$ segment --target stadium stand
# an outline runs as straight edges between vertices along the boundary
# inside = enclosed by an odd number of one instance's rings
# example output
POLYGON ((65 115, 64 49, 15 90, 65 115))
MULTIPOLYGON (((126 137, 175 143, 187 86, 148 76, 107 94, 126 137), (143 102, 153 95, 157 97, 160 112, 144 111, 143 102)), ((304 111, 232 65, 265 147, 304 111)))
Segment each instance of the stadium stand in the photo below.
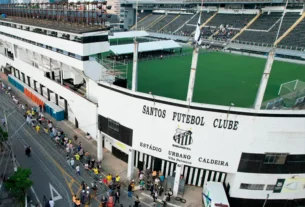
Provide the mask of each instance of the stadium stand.
POLYGON ((169 15, 165 15, 165 17, 159 20, 157 24, 155 24, 149 28, 149 31, 154 31, 156 32, 163 28, 165 26, 173 20, 179 15, 176 14, 167 14, 169 15))
POLYGON ((255 17, 255 15, 235 14, 217 14, 206 26, 202 28, 202 34, 203 38, 208 39, 212 38, 218 40, 223 41, 227 41, 227 40, 232 38, 250 21, 255 17))
MULTIPOLYGON (((213 12, 202 12, 200 22, 202 24, 210 17, 215 13, 213 12)), ((200 13, 196 13, 198 14, 188 22, 189 25, 193 25, 196 26, 197 24, 200 13)))
MULTIPOLYGON (((270 15, 266 14, 262 14, 262 16, 255 22, 250 27, 250 28, 243 32, 237 39, 237 40, 242 41, 258 43, 265 44, 270 44, 270 45, 274 43, 280 23, 281 17, 282 17, 282 13, 276 13, 272 14, 272 12, 270 15)), ((299 13, 286 13, 284 17, 279 35, 279 37, 288 29, 292 26, 295 21, 300 17, 299 13)))
POLYGON ((209 26, 219 27, 221 25, 231 28, 240 29, 244 27, 249 21, 255 17, 255 15, 237 14, 218 14, 208 23, 208 27, 209 26))
MULTIPOLYGON (((198 13, 183 26, 180 30, 176 32, 177 35, 190 36, 195 31, 198 20, 200 13, 198 13)), ((215 12, 202 12, 200 23, 202 24, 211 17, 214 13, 215 12)))
POLYGON ((153 14, 149 16, 146 18, 142 20, 144 21, 138 22, 138 29, 148 30, 146 29, 149 28, 151 25, 152 24, 163 15, 159 14, 153 14))
POLYGON ((163 32, 168 33, 172 33, 174 32, 187 22, 193 15, 187 14, 181 14, 178 18, 166 27, 161 30, 163 32))
POLYGON ((253 23, 249 29, 260 30, 268 30, 279 21, 282 15, 282 12, 275 12, 273 13, 269 13, 271 14, 266 13, 262 13, 262 15, 253 23))
POLYGON ((305 37, 304 33, 305 29, 305 19, 303 18, 301 22, 285 37, 284 38, 279 44, 285 46, 290 47, 293 49, 302 48, 302 50, 304 50, 305 44, 305 37))
POLYGON ((138 22, 142 21, 142 19, 143 19, 149 15, 152 14, 151 11, 142 11, 144 12, 139 12, 138 15, 138 22))

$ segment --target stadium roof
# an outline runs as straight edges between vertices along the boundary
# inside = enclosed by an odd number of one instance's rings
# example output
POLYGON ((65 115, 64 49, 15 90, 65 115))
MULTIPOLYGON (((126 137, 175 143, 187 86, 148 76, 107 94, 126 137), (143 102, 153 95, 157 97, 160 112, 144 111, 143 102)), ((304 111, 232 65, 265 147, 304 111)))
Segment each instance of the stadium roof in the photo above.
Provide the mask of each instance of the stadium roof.
POLYGON ((127 32, 117 32, 113 33, 113 36, 109 36, 109 39, 118 39, 127 38, 142 37, 149 36, 149 34, 147 32, 143 31, 129 31, 127 32))
MULTIPOLYGON (((172 40, 166 40, 162 41, 155 41, 151 42, 139 43, 139 47, 138 52, 145 52, 162 50, 173 49, 177 48, 181 48, 181 46, 179 44, 172 40)), ((128 44, 124 45, 120 45, 110 46, 110 50, 116 55, 131 54, 134 52, 134 44, 128 44)))

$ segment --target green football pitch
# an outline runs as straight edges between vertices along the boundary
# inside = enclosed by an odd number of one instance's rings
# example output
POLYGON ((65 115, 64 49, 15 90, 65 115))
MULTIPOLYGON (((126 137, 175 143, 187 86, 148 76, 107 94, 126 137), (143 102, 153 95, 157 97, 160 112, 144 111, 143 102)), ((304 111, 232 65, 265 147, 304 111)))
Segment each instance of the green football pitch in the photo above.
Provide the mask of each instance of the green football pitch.
MULTIPOLYGON (((235 106, 244 107, 252 107, 264 68, 267 59, 218 52, 208 52, 199 55, 194 93, 193 102, 221 105, 229 105, 233 102, 235 106)), ((140 61, 138 65, 138 91, 146 93, 150 92, 155 95, 182 100, 186 100, 187 90, 192 57, 190 56, 173 57, 160 60, 140 61)), ((305 65, 275 61, 273 67, 265 95, 264 100, 269 100, 277 97, 280 84, 297 79, 305 82, 305 65)), ((132 63, 128 65, 128 81, 131 82, 132 78, 132 63)))

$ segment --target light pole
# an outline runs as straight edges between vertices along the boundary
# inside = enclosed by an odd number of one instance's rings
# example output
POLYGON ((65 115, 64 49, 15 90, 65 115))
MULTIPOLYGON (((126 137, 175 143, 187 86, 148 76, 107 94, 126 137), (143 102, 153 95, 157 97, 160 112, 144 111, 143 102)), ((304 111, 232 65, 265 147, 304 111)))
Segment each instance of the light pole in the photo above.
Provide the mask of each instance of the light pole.
POLYGON ((10 147, 11 147, 12 159, 14 167, 14 171, 16 172, 17 170, 17 166, 14 152, 12 146, 12 145, 9 138, 8 126, 8 122, 6 114, 6 111, 10 109, 5 109, 4 112, 4 117, 6 125, 6 130, 8 134, 8 139, 7 141, 10 147))
POLYGON ((136 28, 135 26, 137 32, 138 18, 138 0, 136 2, 136 28))
POLYGON ((153 92, 149 92, 149 94, 153 97, 154 101, 154 106, 155 104, 155 98, 153 94, 151 93, 153 92))
POLYGON ((232 107, 234 107, 234 103, 231 103, 231 104, 228 110, 227 117, 228 118, 230 112, 232 107))
POLYGON ((265 207, 266 204, 269 197, 269 194, 267 194, 267 196, 263 205, 263 207, 265 207))

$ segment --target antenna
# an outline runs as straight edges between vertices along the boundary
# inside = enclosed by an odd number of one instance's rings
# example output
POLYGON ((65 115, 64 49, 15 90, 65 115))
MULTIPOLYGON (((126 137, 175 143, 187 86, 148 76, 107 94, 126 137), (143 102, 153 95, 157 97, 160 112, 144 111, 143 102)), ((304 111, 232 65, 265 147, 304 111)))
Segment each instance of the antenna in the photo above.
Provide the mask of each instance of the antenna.
POLYGON ((282 24, 286 11, 286 9, 288 4, 288 0, 286 0, 286 3, 284 8, 283 15, 282 15, 279 27, 277 33, 273 46, 274 47, 275 47, 275 43, 277 42, 281 28, 282 24))
POLYGON ((138 0, 136 2, 136 24, 135 28, 137 31, 138 17, 138 0))

